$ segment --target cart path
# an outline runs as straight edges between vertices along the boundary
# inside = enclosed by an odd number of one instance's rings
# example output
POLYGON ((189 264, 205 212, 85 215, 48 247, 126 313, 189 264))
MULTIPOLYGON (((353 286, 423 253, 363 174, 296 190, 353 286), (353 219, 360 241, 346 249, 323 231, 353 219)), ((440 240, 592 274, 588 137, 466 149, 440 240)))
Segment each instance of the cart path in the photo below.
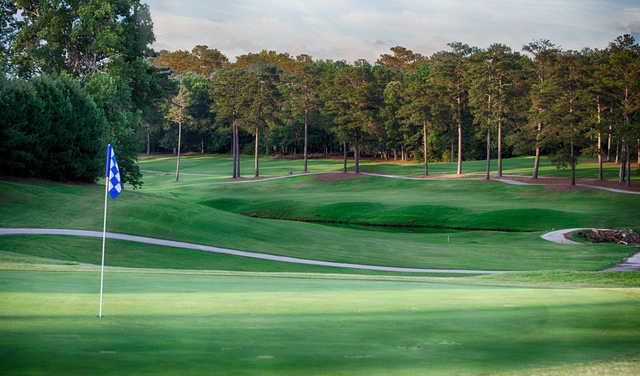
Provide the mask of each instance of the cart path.
MULTIPOLYGON (((445 269, 413 268, 346 263, 307 259, 254 252, 236 250, 198 244, 125 234, 107 232, 107 237, 111 239, 116 239, 141 243, 202 251, 208 252, 282 262, 340 268, 358 269, 380 271, 406 273, 440 273, 463 274, 494 274, 504 272, 502 271, 455 269, 445 269)), ((102 238, 102 232, 96 231, 65 229, 31 228, 0 228, 0 235, 65 235, 102 238)))
MULTIPOLYGON (((640 191, 633 191, 624 189, 607 187, 589 184, 577 183, 576 186, 578 187, 587 188, 606 191, 616 193, 640 195, 640 191)), ((524 182, 507 178, 497 178, 494 180, 502 181, 503 183, 517 185, 544 185, 544 182, 536 183, 524 182)), ((505 174, 504 177, 525 178, 530 178, 530 176, 520 175, 505 174)), ((545 177, 539 177, 539 179, 545 179, 545 177)))
MULTIPOLYGON (((552 231, 541 235, 543 239, 559 244, 580 244, 567 238, 566 239, 566 234, 577 231, 584 230, 589 230, 592 228, 572 228, 568 229, 564 229, 552 231)), ((622 263, 606 269, 604 271, 640 271, 640 252, 639 252, 626 259, 623 263, 622 263)))
MULTIPOLYGON (((333 174, 342 172, 339 171, 324 171, 320 172, 294 173, 289 175, 273 176, 255 179, 252 178, 244 180, 227 180, 214 183, 215 184, 231 184, 256 183, 310 175, 333 174)), ((453 178, 441 177, 437 175, 432 175, 431 178, 420 177, 400 175, 387 174, 364 172, 360 172, 360 175, 379 177, 404 180, 432 180, 433 178, 441 180, 447 180, 453 178)), ((587 188, 617 193, 640 195, 640 191, 632 191, 623 189, 606 187, 587 184, 577 183, 577 187, 587 188)), ((510 177, 530 177, 522 175, 509 175, 505 174, 502 178, 495 177, 490 180, 512 185, 544 185, 544 183, 534 183, 524 182, 507 178, 510 177)), ((200 173, 185 173, 181 172, 181 175, 189 176, 216 177, 220 177, 220 175, 200 173)), ((158 170, 143 169, 142 172, 146 172, 160 174, 170 174, 172 173, 158 170)), ((480 180, 480 177, 471 177, 467 176, 466 179, 471 180, 480 180)), ((353 174, 353 172, 348 173, 353 174)))

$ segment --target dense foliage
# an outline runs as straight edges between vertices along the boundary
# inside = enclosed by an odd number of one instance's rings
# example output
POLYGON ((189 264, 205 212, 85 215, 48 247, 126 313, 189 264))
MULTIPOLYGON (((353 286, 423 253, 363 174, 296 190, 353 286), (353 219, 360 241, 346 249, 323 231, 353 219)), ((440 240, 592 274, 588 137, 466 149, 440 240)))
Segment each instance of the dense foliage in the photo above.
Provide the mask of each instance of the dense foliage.
MULTIPOLYGON (((546 39, 523 46, 524 54, 500 43, 482 49, 452 42, 449 49, 424 56, 400 46, 393 48, 373 65, 363 59, 353 62, 313 60, 308 54, 293 57, 288 54, 266 51, 239 56, 232 64, 217 50, 198 45, 193 51, 161 52, 154 62, 158 67, 171 68, 177 81, 193 82, 196 75, 210 84, 209 97, 199 96, 188 106, 191 114, 183 149, 204 152, 254 152, 258 176, 258 156, 263 153, 288 156, 341 153, 346 163, 348 154, 353 155, 356 172, 360 155, 383 159, 422 159, 426 175, 429 160, 458 160, 458 173, 463 173, 461 160, 487 158, 487 178, 491 169, 490 156, 498 156, 497 174, 502 175, 502 156, 534 154, 533 175, 538 176, 540 156, 546 154, 560 165, 575 165, 578 154, 595 155, 602 162, 615 159, 620 165, 620 180, 629 179, 631 157, 640 142, 640 130, 638 110, 640 86, 640 48, 631 35, 623 35, 602 50, 564 51, 546 39), (202 112, 207 102, 210 106, 208 115, 202 112)), ((154 137, 147 137, 147 151, 175 151, 175 137, 166 145, 168 127, 158 124, 154 137)), ((234 166, 233 177, 240 175, 234 166)))
MULTIPOLYGON (((77 164, 91 164, 93 159, 101 158, 107 143, 114 145, 119 158, 122 178, 135 187, 141 184, 141 174, 135 162, 141 144, 138 133, 145 123, 157 113, 159 103, 171 85, 166 84, 166 76, 147 61, 152 52, 147 46, 154 41, 153 28, 148 6, 137 0, 111 0, 107 1, 79 0, 65 2, 53 1, 17 1, 0 1, 2 36, 0 54, 3 74, 12 81, 7 87, 26 88, 36 85, 42 76, 64 74, 67 81, 74 80, 78 89, 87 93, 94 109, 106 128, 98 137, 87 138, 84 142, 94 144, 95 155, 87 156, 88 160, 73 162, 77 164)), ((69 180, 94 180, 102 173, 93 169, 93 176, 54 176, 31 172, 37 176, 69 180)), ((41 134, 61 128, 54 117, 31 131, 41 134)), ((6 133, 16 126, 5 116, 2 120, 2 131, 6 133)), ((55 99, 42 97, 44 107, 56 107, 55 99)), ((26 112, 26 119, 38 119, 39 113, 26 112)), ((65 138, 59 138, 57 148, 64 148, 65 138)), ((40 154, 40 158, 47 159, 50 155, 40 154)), ((14 170, 2 171, 6 173, 17 174, 14 170)), ((29 133, 28 137, 36 138, 36 133, 29 133)), ((12 154, 7 159, 15 159, 12 154)), ((11 111, 17 112, 18 106, 11 111)), ((92 136, 90 131, 85 136, 92 136)))
POLYGON ((92 182, 102 173, 104 159, 101 146, 105 137, 106 121, 90 97, 83 92, 76 81, 66 76, 57 77, 41 76, 28 81, 0 81, 0 112, 2 116, 0 131, 0 171, 2 175, 46 178, 56 180, 66 180, 92 182))

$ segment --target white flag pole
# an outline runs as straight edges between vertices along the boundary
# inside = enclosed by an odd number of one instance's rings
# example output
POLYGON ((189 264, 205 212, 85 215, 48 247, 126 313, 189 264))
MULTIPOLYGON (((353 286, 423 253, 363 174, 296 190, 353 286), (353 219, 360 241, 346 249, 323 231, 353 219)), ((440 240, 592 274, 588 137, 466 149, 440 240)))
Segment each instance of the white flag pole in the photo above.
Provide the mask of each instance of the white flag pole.
MULTIPOLYGON (((107 202, 109 177, 107 172, 105 179, 105 184, 104 207, 103 227, 102 250, 101 270, 100 275, 100 291, 99 314, 99 319, 103 318, 102 317, 103 297, 103 285, 104 271, 105 249, 106 233, 107 211, 107 202)), ((110 159, 110 154, 108 157, 108 162, 110 159)))

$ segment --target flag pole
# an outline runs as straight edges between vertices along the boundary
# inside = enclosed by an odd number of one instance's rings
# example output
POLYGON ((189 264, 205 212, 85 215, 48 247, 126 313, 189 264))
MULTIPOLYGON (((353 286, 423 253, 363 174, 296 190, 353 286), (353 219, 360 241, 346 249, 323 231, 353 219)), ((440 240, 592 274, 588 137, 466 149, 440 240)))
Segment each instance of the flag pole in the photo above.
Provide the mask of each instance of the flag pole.
MULTIPOLYGON (((109 177, 107 172, 105 179, 105 184, 104 207, 103 227, 102 248, 101 266, 100 279, 100 291, 99 314, 99 319, 103 318, 102 317, 103 297, 103 285, 104 269, 105 251, 106 233, 107 211, 107 202, 109 177)), ((108 168, 109 162, 107 162, 107 170, 108 168)))

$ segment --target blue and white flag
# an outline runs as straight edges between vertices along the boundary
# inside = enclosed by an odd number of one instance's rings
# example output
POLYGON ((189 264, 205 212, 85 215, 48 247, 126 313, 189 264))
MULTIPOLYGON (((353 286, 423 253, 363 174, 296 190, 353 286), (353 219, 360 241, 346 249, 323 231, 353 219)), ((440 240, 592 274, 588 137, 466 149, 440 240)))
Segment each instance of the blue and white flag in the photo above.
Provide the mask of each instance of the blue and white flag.
POLYGON ((122 187, 121 180, 117 163, 114 151, 110 143, 107 148, 107 160, 105 178, 108 179, 108 192, 112 199, 114 199, 122 192, 122 187))

